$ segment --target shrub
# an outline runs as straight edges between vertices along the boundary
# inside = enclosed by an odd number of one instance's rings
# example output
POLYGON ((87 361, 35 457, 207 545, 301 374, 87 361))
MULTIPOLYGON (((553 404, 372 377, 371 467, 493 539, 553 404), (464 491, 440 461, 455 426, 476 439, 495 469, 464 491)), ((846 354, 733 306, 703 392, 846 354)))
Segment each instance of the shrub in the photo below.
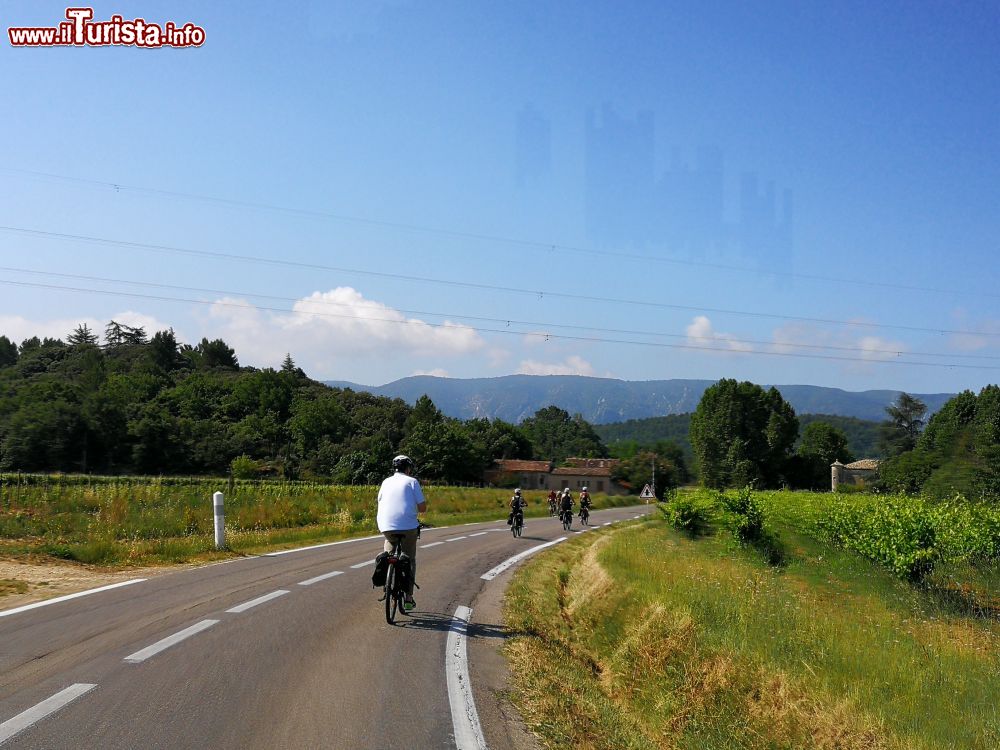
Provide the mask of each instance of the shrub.
POLYGON ((711 528, 711 524, 714 516, 714 502, 702 492, 694 493, 672 494, 669 500, 658 504, 658 508, 666 521, 676 528, 693 537, 707 534, 711 528))
POLYGON ((231 470, 232 476, 236 479, 254 479, 258 477, 260 473, 260 463, 244 454, 233 459, 231 463, 231 470))

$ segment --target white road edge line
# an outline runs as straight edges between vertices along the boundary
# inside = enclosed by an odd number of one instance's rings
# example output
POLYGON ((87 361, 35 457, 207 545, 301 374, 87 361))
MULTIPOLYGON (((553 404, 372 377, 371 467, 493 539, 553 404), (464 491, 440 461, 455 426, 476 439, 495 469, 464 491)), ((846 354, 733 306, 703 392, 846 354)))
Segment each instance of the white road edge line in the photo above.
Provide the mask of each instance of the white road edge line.
POLYGON ((0 744, 33 725, 42 719, 60 709, 97 686, 94 684, 76 683, 68 687, 8 720, 0 724, 0 744))
POLYGON ((455 742, 457 750, 487 750, 473 696, 468 667, 467 650, 467 624, 471 617, 472 609, 460 605, 454 614, 447 638, 445 667, 449 700, 453 725, 455 742))
POLYGON ((333 571, 298 583, 301 586, 307 586, 342 574, 342 571, 333 571))
POLYGON ((283 550, 263 554, 262 556, 268 557, 272 557, 317 549, 344 544, 375 539, 380 539, 384 538, 382 534, 344 540, 335 542, 319 544, 305 547, 283 550))
POLYGON ((444 544, 444 541, 437 541, 439 542, 434 542, 422 545, 420 545, 421 550, 422 549, 432 547, 444 544))
POLYGON ((241 613, 266 602, 284 595, 290 593, 288 590, 280 590, 280 589, 228 609, 226 612, 236 614, 241 613))
POLYGON ((131 663, 139 663, 176 644, 196 634, 213 626, 219 622, 218 620, 204 620, 157 642, 126 657, 124 660, 131 663))
POLYGON ((489 581, 494 579, 506 570, 525 558, 538 551, 566 540, 568 537, 561 537, 557 539, 528 549, 510 558, 481 576, 481 579, 489 581))
POLYGON ((0 617, 10 616, 18 613, 61 602, 137 583, 148 580, 145 578, 138 578, 70 594, 25 605, 4 611, 0 611, 0 617))
POLYGON ((606 522, 602 525, 604 526, 608 526, 611 525, 612 522, 606 522))

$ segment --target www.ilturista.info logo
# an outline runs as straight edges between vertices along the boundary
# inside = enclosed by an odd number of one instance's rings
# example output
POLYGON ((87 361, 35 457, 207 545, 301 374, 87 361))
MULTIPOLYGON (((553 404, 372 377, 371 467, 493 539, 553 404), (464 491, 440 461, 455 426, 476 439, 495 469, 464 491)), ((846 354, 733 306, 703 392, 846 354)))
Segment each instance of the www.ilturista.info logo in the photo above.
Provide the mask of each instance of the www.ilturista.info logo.
POLYGON ((65 10, 66 21, 50 27, 8 27, 8 34, 11 45, 15 47, 88 46, 131 46, 147 48, 201 46, 206 39, 205 29, 190 22, 181 25, 170 22, 160 24, 148 22, 141 18, 126 20, 120 15, 112 15, 109 21, 95 22, 93 9, 88 7, 70 7, 65 10))

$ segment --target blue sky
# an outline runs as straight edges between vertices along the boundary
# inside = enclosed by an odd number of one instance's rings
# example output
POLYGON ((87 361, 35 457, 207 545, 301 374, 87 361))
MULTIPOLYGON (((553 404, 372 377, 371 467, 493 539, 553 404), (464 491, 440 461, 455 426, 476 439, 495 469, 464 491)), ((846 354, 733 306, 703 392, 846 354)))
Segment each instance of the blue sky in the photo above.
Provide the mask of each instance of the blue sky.
MULTIPOLYGON (((223 337, 246 365, 277 366, 287 350, 312 377, 377 384, 422 371, 464 377, 528 373, 574 373, 635 379, 739 377, 761 382, 949 392, 1000 381, 1000 10, 990 3, 662 3, 430 2, 162 3, 96 2, 95 16, 197 23, 208 39, 197 49, 0 47, 3 158, 0 172, 0 282, 0 313, 0 335, 63 335, 80 320, 101 326, 110 318, 175 329, 183 340, 223 337), (243 256, 224 260, 181 250, 243 256)), ((2 26, 56 25, 66 4, 34 0, 0 4, 2 26)))

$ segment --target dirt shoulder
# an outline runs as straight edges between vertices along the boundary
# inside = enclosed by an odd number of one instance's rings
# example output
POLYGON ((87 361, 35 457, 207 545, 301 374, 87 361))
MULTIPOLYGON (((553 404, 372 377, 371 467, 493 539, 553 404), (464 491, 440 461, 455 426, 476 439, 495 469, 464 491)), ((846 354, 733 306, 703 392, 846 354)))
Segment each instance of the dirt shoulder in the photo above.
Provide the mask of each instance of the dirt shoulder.
POLYGON ((111 569, 71 563, 61 563, 50 561, 35 561, 0 557, 0 611, 39 601, 136 578, 147 578, 195 566, 192 564, 120 569, 111 569))

